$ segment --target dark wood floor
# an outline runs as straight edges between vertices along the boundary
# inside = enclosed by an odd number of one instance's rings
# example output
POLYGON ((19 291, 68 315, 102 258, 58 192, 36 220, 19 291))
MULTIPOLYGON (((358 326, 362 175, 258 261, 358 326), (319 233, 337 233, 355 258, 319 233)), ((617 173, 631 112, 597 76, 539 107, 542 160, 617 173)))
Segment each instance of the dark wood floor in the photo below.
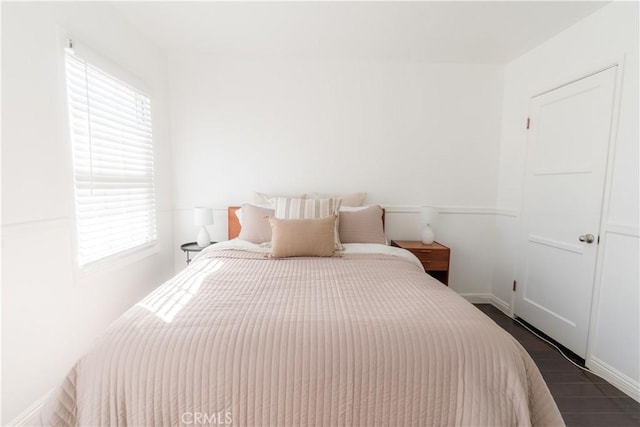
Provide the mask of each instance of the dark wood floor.
POLYGON ((567 426, 591 427, 596 426, 610 427, 617 426, 640 426, 640 404, 604 380, 592 374, 583 371, 573 365, 565 359, 552 347, 535 336, 496 308, 488 304, 478 304, 475 306, 485 313, 500 326, 514 336, 529 353, 537 365, 546 381, 553 396, 561 412, 567 426))

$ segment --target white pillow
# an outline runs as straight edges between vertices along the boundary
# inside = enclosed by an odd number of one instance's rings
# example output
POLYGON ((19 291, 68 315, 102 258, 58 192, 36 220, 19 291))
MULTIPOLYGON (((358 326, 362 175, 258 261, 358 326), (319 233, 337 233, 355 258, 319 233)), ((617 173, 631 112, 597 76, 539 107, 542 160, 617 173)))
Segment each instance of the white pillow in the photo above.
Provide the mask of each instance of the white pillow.
POLYGON ((258 192, 254 192, 253 197, 254 201, 253 204, 263 207, 268 206, 272 206, 273 199, 279 198, 306 199, 306 194, 303 193, 299 194, 288 195, 272 194, 258 192))
POLYGON ((340 209, 340 211, 343 212, 354 212, 363 210, 368 208, 371 206, 377 206, 375 205, 370 205, 354 207, 352 206, 342 206, 341 204, 340 209))
POLYGON ((341 194, 316 193, 312 193, 312 199, 325 199, 332 198, 341 199, 341 206, 350 207, 357 207, 362 206, 366 198, 367 194, 366 192, 355 192, 357 193, 352 193, 340 195, 341 194))

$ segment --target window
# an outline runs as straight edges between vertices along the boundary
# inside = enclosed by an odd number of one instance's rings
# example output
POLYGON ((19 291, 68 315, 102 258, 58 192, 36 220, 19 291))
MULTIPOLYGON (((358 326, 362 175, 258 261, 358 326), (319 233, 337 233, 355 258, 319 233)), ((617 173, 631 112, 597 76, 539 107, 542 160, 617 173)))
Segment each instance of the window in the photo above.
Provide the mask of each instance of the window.
POLYGON ((149 97, 137 89, 110 75, 88 62, 72 48, 70 41, 65 54, 66 82, 73 158, 78 257, 81 266, 121 252, 147 245, 156 240, 156 221, 151 113, 149 97))

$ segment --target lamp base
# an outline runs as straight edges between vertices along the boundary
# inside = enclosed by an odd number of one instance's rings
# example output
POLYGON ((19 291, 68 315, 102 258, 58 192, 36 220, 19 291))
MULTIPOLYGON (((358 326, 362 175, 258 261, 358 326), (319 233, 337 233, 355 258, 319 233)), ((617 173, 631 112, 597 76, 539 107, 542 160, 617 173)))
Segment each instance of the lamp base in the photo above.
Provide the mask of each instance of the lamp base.
POLYGON ((203 226, 199 233, 197 238, 197 242, 198 246, 203 247, 210 246, 211 242, 210 236, 205 226, 203 226))
POLYGON ((422 233, 422 243, 427 244, 432 244, 434 241, 434 233, 432 229, 431 229, 429 225, 426 225, 422 233))

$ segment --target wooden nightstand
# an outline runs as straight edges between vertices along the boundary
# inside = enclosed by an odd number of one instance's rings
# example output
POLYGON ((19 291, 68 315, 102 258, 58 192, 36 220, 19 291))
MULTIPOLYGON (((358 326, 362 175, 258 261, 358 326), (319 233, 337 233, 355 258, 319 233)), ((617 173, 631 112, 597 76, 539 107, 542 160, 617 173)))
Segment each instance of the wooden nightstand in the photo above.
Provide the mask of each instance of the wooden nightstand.
POLYGON ((424 244, 420 241, 412 241, 392 240, 392 245, 405 249, 413 253, 421 262, 426 272, 443 283, 448 286, 450 254, 450 249, 442 244, 435 242, 431 244, 424 244))

